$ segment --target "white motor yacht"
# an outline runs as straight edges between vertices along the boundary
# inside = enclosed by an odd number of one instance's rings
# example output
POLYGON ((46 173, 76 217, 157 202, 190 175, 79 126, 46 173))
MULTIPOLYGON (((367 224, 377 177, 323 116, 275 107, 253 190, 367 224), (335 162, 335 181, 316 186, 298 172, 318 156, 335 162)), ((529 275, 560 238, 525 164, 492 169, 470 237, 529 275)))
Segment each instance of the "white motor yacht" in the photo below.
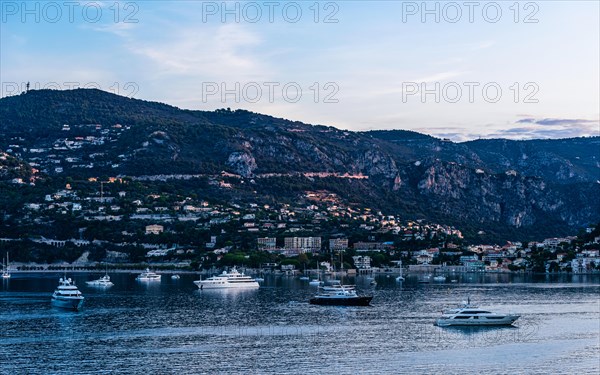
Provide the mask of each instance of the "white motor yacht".
POLYGON ((321 290, 325 292, 333 292, 341 290, 353 290, 355 289, 355 285, 342 285, 340 280, 332 280, 329 285, 324 285, 320 287, 321 290))
POLYGON ((75 285, 73 281, 69 278, 60 278, 58 287, 54 292, 51 299, 52 305, 58 307, 73 310, 79 310, 83 304, 84 298, 82 294, 75 285))
POLYGON ((436 320, 435 324, 440 327, 453 326, 493 326, 510 325, 516 321, 520 316, 515 314, 503 314, 491 312, 487 310, 479 308, 470 304, 470 300, 461 307, 443 312, 443 314, 440 318, 436 320))
POLYGON ((224 271, 219 275, 210 277, 204 280, 197 280, 193 283, 198 286, 199 289, 217 289, 240 288, 259 288, 259 283, 251 277, 237 271, 236 267, 233 267, 230 272, 224 271))
POLYGON ((373 297, 374 296, 359 296, 354 289, 347 290, 342 287, 339 290, 326 292, 324 291, 319 293, 309 300, 309 304, 323 305, 346 306, 368 306, 373 297))
POLYGON ((136 280, 141 281, 160 281, 161 279, 161 275, 153 272, 148 268, 147 268, 145 272, 142 273, 136 277, 136 280))
POLYGON ((110 287, 114 285, 110 280, 110 276, 106 275, 96 280, 90 281, 86 281, 87 286, 100 287, 110 287))

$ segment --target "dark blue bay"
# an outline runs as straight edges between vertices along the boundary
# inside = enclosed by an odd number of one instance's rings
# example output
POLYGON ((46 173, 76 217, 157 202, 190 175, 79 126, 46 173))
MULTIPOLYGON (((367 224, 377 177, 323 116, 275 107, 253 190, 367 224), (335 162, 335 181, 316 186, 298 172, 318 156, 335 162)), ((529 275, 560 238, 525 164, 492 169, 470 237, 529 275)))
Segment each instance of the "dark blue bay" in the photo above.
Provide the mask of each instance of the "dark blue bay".
POLYGON ((110 276, 116 285, 106 291, 89 287, 84 283, 101 275, 71 274, 86 297, 83 312, 63 311, 50 306, 50 296, 58 281, 59 274, 15 274, 12 279, 3 281, 0 291, 0 373, 5 374, 104 374, 286 374, 367 374, 434 373, 453 374, 476 373, 536 373, 545 374, 598 373, 600 369, 600 276, 582 276, 458 275, 459 283, 419 284, 415 276, 400 285, 392 277, 378 276, 375 288, 363 277, 344 281, 356 282, 361 291, 375 294, 371 307, 332 307, 314 306, 306 303, 316 290, 294 277, 267 277, 261 289, 252 291, 199 291, 192 282, 197 276, 183 275, 180 280, 171 280, 166 274, 160 283, 141 283, 134 280, 135 274, 117 273, 110 276), (439 328, 432 324, 442 309, 453 307, 468 296, 474 302, 494 310, 518 312, 522 315, 513 328, 439 328))

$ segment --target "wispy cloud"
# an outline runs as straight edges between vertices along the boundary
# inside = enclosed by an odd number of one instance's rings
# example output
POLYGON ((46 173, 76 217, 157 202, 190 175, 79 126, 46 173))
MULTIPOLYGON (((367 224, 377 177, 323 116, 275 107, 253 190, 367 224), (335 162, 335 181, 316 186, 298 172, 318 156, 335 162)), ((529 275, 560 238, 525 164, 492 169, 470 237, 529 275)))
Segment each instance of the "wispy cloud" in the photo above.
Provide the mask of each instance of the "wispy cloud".
POLYGON ((463 72, 455 71, 445 71, 447 72, 442 72, 415 79, 409 80, 409 82, 424 83, 432 83, 446 81, 464 74, 463 72))
POLYGON ((90 26, 86 24, 82 27, 90 27, 92 30, 100 32, 113 34, 122 38, 129 38, 132 36, 131 32, 136 28, 137 24, 135 23, 106 23, 108 24, 90 26))
POLYGON ((164 73, 193 76, 202 75, 209 75, 222 77, 227 76, 245 74, 253 74, 264 71, 260 61, 253 48, 261 44, 261 39, 257 34, 238 24, 224 24, 215 28, 197 27, 189 27, 180 29, 161 42, 131 44, 129 48, 133 52, 145 57, 158 66, 159 70, 164 73))
POLYGON ((570 125, 591 124, 597 124, 599 120, 577 119, 573 119, 551 118, 540 119, 530 118, 523 118, 525 119, 518 120, 517 123, 522 124, 533 124, 547 126, 559 126, 570 125))
POLYGON ((495 41, 487 40, 489 41, 485 41, 478 43, 471 44, 469 47, 473 50, 478 50, 490 48, 494 46, 495 45, 495 41))
POLYGON ((600 136, 600 124, 599 120, 581 119, 549 118, 538 119, 531 117, 527 117, 516 121, 517 126, 499 130, 489 135, 492 137, 502 137, 514 139, 561 138, 566 138, 586 136, 600 136))
POLYGON ((414 83, 418 85, 425 84, 432 84, 445 82, 456 77, 463 75, 465 72, 455 71, 442 71, 444 72, 433 73, 429 75, 408 79, 401 81, 390 80, 389 78, 381 77, 380 81, 369 82, 370 84, 368 87, 361 82, 362 86, 352 91, 357 98, 368 98, 395 95, 401 95, 404 91, 405 85, 414 83))

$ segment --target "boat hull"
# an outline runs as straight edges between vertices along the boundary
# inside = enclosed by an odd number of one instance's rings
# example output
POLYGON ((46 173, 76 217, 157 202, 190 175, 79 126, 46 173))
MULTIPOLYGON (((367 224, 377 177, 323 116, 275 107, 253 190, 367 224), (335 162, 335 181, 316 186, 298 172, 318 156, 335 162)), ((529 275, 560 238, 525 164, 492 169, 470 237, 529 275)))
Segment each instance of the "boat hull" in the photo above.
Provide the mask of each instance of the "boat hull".
POLYGON ((360 297, 344 298, 330 298, 316 297, 309 300, 310 304, 320 305, 337 306, 368 306, 373 297, 371 296, 358 296, 360 297))
POLYGON ((91 287, 95 287, 104 288, 112 287, 114 285, 112 282, 108 283, 98 282, 93 281, 90 281, 86 282, 86 284, 91 287))
POLYGON ((76 311, 81 309, 83 304, 84 299, 83 297, 79 298, 58 298, 52 297, 52 298, 51 302, 54 307, 62 308, 63 309, 72 310, 76 311))
POLYGON ((513 324, 520 316, 516 315, 510 315, 500 319, 438 319, 434 324, 441 327, 456 326, 508 326, 513 324))
POLYGON ((259 282, 254 282, 241 284, 227 283, 221 284, 217 284, 198 282, 194 282, 198 288, 202 290, 209 289, 257 289, 261 286, 257 283, 259 282))

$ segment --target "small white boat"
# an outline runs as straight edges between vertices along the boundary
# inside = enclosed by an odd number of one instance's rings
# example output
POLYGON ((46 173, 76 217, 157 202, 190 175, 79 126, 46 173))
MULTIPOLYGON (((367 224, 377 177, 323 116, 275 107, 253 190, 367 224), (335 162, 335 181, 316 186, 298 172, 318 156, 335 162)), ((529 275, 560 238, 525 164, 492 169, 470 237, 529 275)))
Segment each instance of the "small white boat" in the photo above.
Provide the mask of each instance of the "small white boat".
POLYGON ((398 276, 397 278, 396 276, 396 281, 399 282, 405 281, 405 278, 402 276, 398 276))
POLYGON ((86 281, 87 286, 98 287, 110 287, 114 285, 110 280, 110 276, 106 275, 96 280, 90 281, 86 281))
POLYGON ((304 281, 308 281, 311 279, 307 276, 302 276, 298 278, 300 279, 298 280, 304 281))
POLYGON ((322 282, 318 279, 314 279, 310 281, 309 280, 309 285, 312 286, 321 286, 322 284, 322 282))
POLYGON ((177 274, 175 274, 171 276, 171 279, 174 280, 179 280, 180 278, 181 277, 177 274))
POLYGON ((521 316, 514 314, 503 314, 491 312, 477 307, 470 304, 470 299, 461 307, 443 312, 442 316, 436 320, 435 325, 442 327, 451 326, 496 326, 511 325, 521 316))
POLYGON ((58 287, 54 292, 51 298, 51 302, 53 306, 67 309, 72 310, 79 310, 84 302, 84 298, 82 294, 75 285, 73 281, 69 278, 60 278, 58 287))
POLYGON ((161 279, 161 275, 153 272, 148 268, 147 268, 145 272, 142 273, 136 277, 136 280, 141 281, 160 281, 161 279))
POLYGON ((264 278, 260 277, 255 277, 254 280, 258 282, 264 282, 264 278))
POLYGON ((435 281, 442 282, 446 280, 446 278, 447 277, 439 275, 441 276, 437 276, 433 277, 434 282, 435 281))

